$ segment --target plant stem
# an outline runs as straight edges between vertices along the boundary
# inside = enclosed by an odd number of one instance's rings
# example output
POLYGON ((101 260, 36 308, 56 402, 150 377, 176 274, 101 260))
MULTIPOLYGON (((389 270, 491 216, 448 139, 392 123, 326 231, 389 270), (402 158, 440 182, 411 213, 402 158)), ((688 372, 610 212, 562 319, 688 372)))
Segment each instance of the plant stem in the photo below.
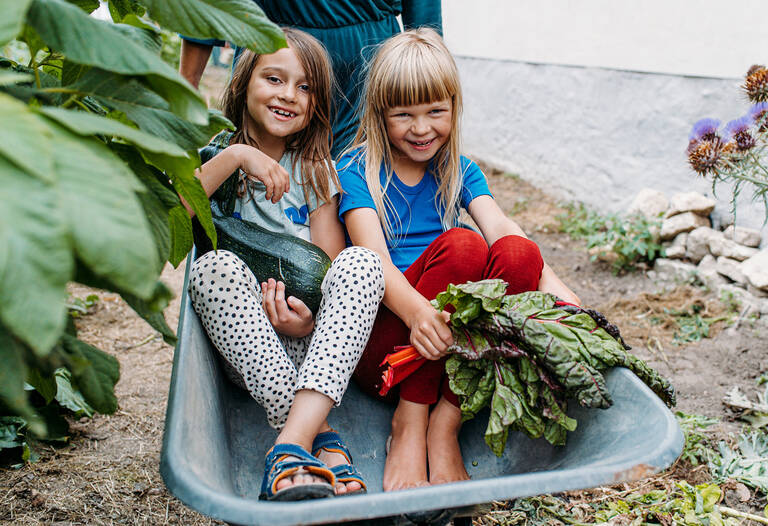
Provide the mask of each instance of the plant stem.
POLYGON ((753 521, 763 524, 768 524, 768 518, 753 514, 742 512, 741 511, 724 506, 718 506, 719 511, 724 515, 743 519, 747 519, 753 521))

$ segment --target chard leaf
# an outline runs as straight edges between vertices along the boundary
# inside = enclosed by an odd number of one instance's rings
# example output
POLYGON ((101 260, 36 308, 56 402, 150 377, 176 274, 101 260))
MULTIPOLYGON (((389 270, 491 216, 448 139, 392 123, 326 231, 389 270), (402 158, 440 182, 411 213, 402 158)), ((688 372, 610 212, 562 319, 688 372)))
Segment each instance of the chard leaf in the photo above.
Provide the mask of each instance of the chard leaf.
POLYGON ((496 385, 491 402, 491 409, 487 427, 484 436, 485 441, 496 456, 500 457, 503 453, 508 435, 509 426, 522 416, 523 412, 522 404, 516 394, 508 387, 502 383, 496 381, 496 385))

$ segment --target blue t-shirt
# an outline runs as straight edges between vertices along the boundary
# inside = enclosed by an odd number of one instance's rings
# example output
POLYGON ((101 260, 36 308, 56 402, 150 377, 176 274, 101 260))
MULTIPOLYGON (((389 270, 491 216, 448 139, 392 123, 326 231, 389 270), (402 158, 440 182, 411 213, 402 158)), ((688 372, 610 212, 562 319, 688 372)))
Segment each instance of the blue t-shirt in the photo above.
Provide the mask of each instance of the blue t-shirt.
MULTIPOLYGON (((393 172, 391 182, 387 189, 386 194, 393 206, 387 206, 386 214, 393 231, 392 239, 387 239, 387 246, 394 265, 402 271, 406 270, 443 231, 441 216, 436 199, 438 183, 430 167, 417 185, 409 186, 405 184, 393 172)), ((337 164, 338 174, 342 188, 339 216, 343 223, 343 213, 356 208, 376 208, 365 180, 365 159, 356 151, 344 155, 337 164)), ((474 198, 483 195, 492 195, 484 175, 478 166, 471 160, 462 156, 460 162, 463 176, 459 206, 466 209, 474 198)), ((386 171, 383 164, 380 170, 380 180, 383 187, 386 181, 386 171)))

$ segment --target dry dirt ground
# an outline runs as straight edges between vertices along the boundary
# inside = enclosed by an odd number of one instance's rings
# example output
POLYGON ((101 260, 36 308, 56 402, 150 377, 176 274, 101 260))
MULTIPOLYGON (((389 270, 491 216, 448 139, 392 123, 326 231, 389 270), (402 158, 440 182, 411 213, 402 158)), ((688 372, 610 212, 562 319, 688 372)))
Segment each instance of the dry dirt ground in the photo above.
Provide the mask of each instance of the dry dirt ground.
MULTIPOLYGON (((92 311, 77 322, 81 338, 118 357, 121 365, 121 379, 116 386, 120 408, 115 414, 72 423, 72 436, 67 446, 56 448, 43 446, 40 461, 17 469, 0 469, 0 524, 219 524, 185 507, 166 491, 158 470, 164 418, 173 356, 173 350, 115 294, 95 290, 100 299, 92 311)), ((754 398, 757 376, 768 370, 768 330, 764 321, 742 321, 737 329, 726 329, 724 322, 714 326, 710 337, 693 344, 674 346, 673 337, 675 330, 663 313, 665 308, 685 308, 698 301, 706 313, 718 315, 728 309, 710 293, 689 286, 661 288, 640 272, 614 276, 608 267, 590 262, 584 244, 557 232, 555 216, 562 211, 554 200, 516 177, 488 170, 491 188, 504 209, 509 212, 541 247, 545 260, 581 298, 584 304, 598 309, 620 326, 634 352, 671 379, 678 392, 678 410, 720 418, 722 423, 713 430, 719 438, 739 429, 733 414, 722 405, 723 394, 736 385, 754 398)), ((165 312, 169 325, 176 327, 184 272, 183 265, 179 269, 167 268, 161 277, 178 295, 165 312)), ((654 483, 670 477, 687 477, 692 483, 704 476, 700 471, 677 465, 674 470, 654 479, 654 483)), ((94 290, 72 284, 71 295, 84 298, 94 290)), ((751 510, 766 502, 753 499, 751 510)))

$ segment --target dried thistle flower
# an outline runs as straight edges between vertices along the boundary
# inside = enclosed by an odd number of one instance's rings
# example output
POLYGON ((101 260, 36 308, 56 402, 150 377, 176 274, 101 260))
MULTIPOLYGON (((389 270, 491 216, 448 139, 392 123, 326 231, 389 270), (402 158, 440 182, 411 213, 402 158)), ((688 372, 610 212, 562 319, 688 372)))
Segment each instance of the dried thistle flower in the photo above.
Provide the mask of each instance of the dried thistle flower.
POLYGON ((693 126, 689 135, 689 149, 700 141, 711 141, 718 138, 717 131, 721 123, 718 119, 704 118, 696 122, 693 126))
POLYGON ((751 102, 768 102, 768 69, 761 65, 752 65, 749 69, 745 78, 745 81, 742 87, 746 92, 751 102))
POLYGON ((750 131, 750 127, 753 122, 751 115, 746 115, 726 123, 723 134, 723 142, 729 144, 734 144, 737 151, 741 152, 746 151, 752 148, 756 145, 756 140, 750 131))
POLYGON ((688 156, 689 162, 693 170, 701 175, 707 175, 708 173, 716 171, 718 163, 721 159, 723 151, 723 143, 717 136, 712 140, 707 140, 701 141, 689 147, 688 152, 688 156))
POLYGON ((768 102, 760 102, 753 105, 749 111, 749 115, 752 119, 753 123, 758 126, 759 131, 762 132, 768 131, 768 102))

